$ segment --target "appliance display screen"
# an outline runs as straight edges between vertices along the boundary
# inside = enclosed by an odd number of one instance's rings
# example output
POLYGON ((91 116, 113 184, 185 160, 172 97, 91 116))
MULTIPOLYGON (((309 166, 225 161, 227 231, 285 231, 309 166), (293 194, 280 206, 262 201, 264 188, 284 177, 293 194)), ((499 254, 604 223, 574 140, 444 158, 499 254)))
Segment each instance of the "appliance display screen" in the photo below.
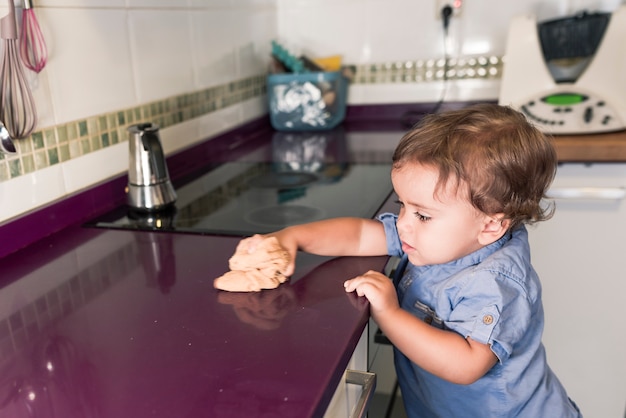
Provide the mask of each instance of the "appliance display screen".
POLYGON ((586 96, 581 94, 573 93, 561 93, 547 96, 541 99, 546 103, 552 105, 559 106, 576 105, 584 102, 589 98, 586 96))

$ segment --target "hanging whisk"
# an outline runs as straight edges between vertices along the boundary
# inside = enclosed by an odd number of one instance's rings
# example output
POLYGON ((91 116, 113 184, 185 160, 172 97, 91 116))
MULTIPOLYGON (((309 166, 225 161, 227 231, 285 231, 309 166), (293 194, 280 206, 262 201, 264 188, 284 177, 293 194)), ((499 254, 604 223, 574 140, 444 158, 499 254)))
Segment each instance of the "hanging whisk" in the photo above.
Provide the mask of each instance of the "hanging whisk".
POLYGON ((25 77, 18 53, 16 20, 15 19, 15 8, 12 0, 8 0, 9 8, 9 14, 0 19, 0 37, 5 40, 3 57, 0 67, 0 118, 4 123, 11 137, 15 139, 26 138, 35 129, 37 116, 34 100, 27 81, 25 77))
POLYGON ((47 60, 47 46, 32 6, 31 0, 24 0, 24 7, 22 15, 22 21, 20 45, 20 52, 24 65, 31 70, 38 73, 45 67, 47 60))

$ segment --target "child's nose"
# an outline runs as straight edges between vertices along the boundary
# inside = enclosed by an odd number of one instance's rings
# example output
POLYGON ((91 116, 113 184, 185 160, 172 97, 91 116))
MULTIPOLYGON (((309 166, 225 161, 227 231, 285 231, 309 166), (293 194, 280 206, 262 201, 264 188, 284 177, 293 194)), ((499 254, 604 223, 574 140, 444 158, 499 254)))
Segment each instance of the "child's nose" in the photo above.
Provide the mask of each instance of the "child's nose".
POLYGON ((408 226, 408 224, 406 216, 406 211, 402 210, 400 210, 396 224, 399 233, 405 232, 405 230, 408 226))

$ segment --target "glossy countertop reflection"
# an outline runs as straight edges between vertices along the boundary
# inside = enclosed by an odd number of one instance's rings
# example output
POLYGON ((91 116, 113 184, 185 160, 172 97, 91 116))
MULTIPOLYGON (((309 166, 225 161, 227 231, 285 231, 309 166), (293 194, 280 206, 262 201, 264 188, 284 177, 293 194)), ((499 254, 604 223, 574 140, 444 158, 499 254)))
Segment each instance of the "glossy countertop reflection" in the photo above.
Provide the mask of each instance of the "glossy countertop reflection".
POLYGON ((21 276, 1 290, 2 368, 0 374, 0 415, 14 417, 166 417, 315 416, 319 405, 329 401, 327 386, 337 384, 342 372, 336 366, 345 362, 368 317, 365 301, 343 291, 343 279, 384 266, 385 258, 324 259, 303 256, 292 280, 275 290, 256 293, 228 293, 213 289, 212 280, 228 269, 227 260, 238 242, 235 238, 141 232, 81 230, 72 232, 75 248, 65 248, 60 258, 53 255, 64 243, 51 239, 36 245, 36 254, 21 253, 2 265, 3 280, 21 276), (51 258, 23 276, 22 266, 47 257, 51 258))
MULTIPOLYGON (((278 289, 253 293, 228 293, 213 289, 212 280, 228 270, 228 261, 241 237, 87 228, 77 224, 0 260, 0 417, 140 417, 310 417, 323 415, 369 317, 366 300, 344 292, 343 281, 370 269, 383 270, 387 257, 333 258, 299 254, 296 274, 278 289)), ((393 144, 380 148, 379 141, 354 137, 348 142, 358 159, 379 151, 388 156, 393 144)), ((267 144, 258 148, 257 155, 246 158, 267 158, 267 144)))

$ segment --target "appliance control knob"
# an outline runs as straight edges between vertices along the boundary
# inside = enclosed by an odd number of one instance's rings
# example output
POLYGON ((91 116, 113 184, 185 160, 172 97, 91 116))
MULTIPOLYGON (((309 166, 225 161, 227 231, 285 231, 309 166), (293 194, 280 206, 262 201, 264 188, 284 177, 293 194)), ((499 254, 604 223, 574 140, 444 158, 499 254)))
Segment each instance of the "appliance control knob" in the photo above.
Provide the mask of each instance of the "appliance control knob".
POLYGON ((593 108, 591 107, 587 107, 585 110, 584 115, 584 119, 585 123, 590 123, 593 118, 593 108))

